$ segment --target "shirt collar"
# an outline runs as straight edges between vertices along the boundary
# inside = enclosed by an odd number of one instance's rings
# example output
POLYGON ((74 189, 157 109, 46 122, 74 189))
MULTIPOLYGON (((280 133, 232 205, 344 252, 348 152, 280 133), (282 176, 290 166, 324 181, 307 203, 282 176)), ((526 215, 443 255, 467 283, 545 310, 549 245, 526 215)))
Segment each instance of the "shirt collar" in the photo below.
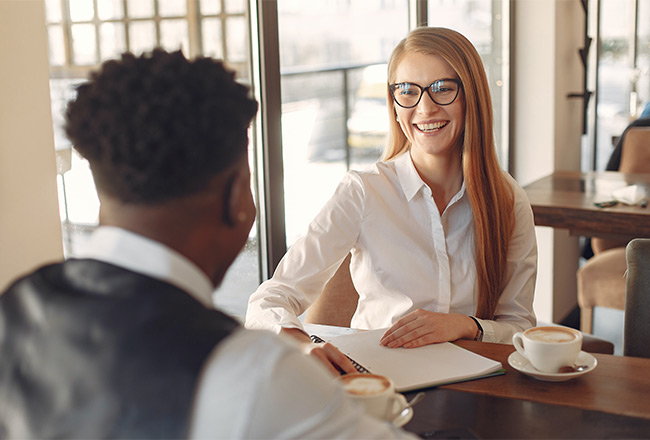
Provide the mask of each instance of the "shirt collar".
MULTIPOLYGON (((395 159, 394 158, 396 172, 404 193, 408 201, 410 201, 421 190, 425 191, 425 194, 429 196, 431 195, 430 189, 422 179, 416 169, 410 155, 410 151, 406 151, 395 159)), ((465 183, 463 178, 461 188, 455 196, 450 200, 450 205, 459 200, 465 194, 465 183)))
POLYGON ((76 255, 79 258, 90 258, 108 263, 173 284, 191 295, 205 306, 210 308, 214 307, 212 296, 214 288, 207 275, 194 263, 179 253, 161 243, 124 229, 110 226, 100 226, 92 235, 76 255))
POLYGON ((405 195, 408 201, 409 201, 419 192, 421 188, 426 187, 426 185, 419 175, 412 161, 409 151, 406 151, 395 159, 395 166, 396 172, 405 195))

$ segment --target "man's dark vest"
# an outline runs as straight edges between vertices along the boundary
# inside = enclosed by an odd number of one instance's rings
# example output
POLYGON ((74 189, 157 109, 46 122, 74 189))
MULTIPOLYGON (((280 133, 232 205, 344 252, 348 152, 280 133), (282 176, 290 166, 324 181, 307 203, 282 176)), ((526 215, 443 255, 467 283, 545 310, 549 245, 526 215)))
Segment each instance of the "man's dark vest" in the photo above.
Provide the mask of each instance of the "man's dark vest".
POLYGON ((204 362, 214 347, 238 325, 235 320, 218 311, 207 309, 184 291, 164 282, 95 260, 69 260, 63 263, 46 266, 13 284, 0 298, 0 438, 183 438, 187 436, 196 384, 204 362))

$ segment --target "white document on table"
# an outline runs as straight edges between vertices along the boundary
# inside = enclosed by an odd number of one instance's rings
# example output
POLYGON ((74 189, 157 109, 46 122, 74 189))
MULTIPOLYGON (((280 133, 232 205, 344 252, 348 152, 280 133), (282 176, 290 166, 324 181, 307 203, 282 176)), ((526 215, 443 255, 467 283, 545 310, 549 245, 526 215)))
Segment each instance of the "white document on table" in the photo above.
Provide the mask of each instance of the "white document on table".
POLYGON ((372 373, 386 376, 392 379, 398 392, 402 392, 457 382, 481 378, 504 373, 502 363, 477 354, 449 342, 428 345, 416 348, 390 348, 379 345, 379 341, 386 329, 378 330, 363 331, 329 338, 324 338, 337 347, 342 352, 367 369, 372 373))

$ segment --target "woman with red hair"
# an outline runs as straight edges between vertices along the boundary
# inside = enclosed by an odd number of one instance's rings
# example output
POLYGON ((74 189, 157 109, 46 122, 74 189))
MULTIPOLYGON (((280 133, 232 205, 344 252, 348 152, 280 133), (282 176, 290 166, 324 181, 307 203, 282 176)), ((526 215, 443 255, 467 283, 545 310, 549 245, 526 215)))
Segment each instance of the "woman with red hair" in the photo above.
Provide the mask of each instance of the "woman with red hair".
POLYGON ((537 264, 537 251, 532 211, 524 192, 514 179, 500 168, 494 146, 492 107, 486 75, 478 52, 464 36, 448 28, 417 28, 398 44, 389 60, 387 92, 389 115, 389 137, 382 159, 365 171, 350 171, 309 228, 308 232, 290 248, 271 279, 261 285, 249 302, 246 326, 268 328, 307 340, 298 318, 316 299, 346 256, 351 253, 350 273, 360 299, 351 326, 364 329, 388 328, 380 343, 389 347, 413 347, 463 338, 509 343, 513 334, 537 324, 532 306, 537 264))

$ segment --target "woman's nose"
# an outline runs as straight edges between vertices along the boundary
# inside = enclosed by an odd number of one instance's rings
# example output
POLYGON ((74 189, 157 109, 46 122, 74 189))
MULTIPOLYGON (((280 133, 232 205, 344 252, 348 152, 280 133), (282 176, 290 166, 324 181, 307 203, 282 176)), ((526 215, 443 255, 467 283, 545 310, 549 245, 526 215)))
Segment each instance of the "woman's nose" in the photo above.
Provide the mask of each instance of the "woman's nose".
POLYGON ((424 91, 423 95, 420 101, 417 106, 417 110, 423 112, 432 112, 438 110, 440 106, 436 103, 433 100, 427 91, 424 91))

